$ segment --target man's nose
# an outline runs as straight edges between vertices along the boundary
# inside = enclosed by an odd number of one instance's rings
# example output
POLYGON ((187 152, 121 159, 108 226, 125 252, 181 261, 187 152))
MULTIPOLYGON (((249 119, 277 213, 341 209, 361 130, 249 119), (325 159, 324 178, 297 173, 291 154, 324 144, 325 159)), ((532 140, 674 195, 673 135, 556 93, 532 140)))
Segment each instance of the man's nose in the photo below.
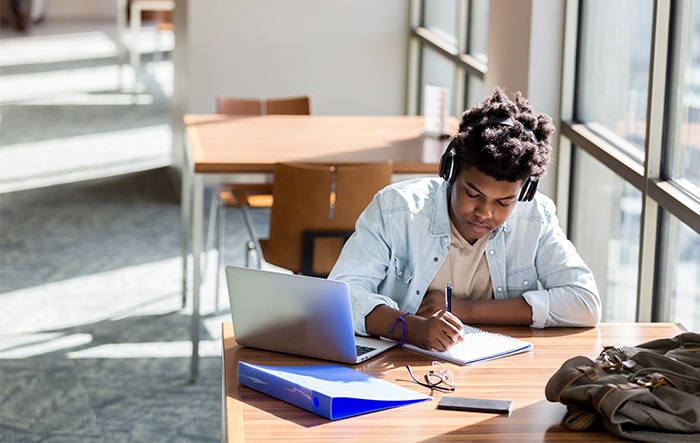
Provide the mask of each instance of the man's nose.
POLYGON ((488 219, 492 218, 492 208, 490 204, 486 203, 482 203, 477 205, 474 212, 477 217, 482 220, 488 219))

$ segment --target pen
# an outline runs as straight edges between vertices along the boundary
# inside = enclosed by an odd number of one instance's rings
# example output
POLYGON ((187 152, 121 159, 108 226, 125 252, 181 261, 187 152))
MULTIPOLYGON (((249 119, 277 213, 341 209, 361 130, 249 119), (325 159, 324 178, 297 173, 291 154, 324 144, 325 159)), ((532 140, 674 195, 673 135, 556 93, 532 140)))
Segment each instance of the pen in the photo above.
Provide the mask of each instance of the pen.
POLYGON ((449 313, 451 310, 452 286, 452 282, 448 282, 445 291, 446 306, 449 313))

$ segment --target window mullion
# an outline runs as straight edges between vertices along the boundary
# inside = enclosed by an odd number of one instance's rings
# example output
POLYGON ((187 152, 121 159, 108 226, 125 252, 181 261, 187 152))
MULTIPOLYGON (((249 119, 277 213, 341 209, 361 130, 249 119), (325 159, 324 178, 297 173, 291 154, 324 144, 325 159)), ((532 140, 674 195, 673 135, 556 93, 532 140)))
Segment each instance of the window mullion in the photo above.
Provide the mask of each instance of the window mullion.
POLYGON ((422 5, 424 0, 410 0, 409 9, 409 28, 410 26, 408 49, 408 64, 406 84, 406 100, 405 107, 407 115, 417 115, 419 111, 419 103, 421 99, 420 86, 420 68, 421 64, 420 55, 422 45, 418 38, 414 34, 415 29, 423 25, 423 9, 422 5))
POLYGON ((579 0, 568 0, 565 6, 565 25, 562 63, 560 101, 560 136, 558 146, 558 160, 556 166, 556 189, 555 193, 561 228, 570 236, 571 232, 570 228, 571 210, 570 202, 572 186, 571 179, 574 168, 572 162, 573 149, 571 140, 561 132, 562 122, 567 121, 572 123, 574 112, 574 103, 576 80, 576 68, 579 10, 579 0))
MULTIPOLYGON (((456 29, 458 49, 458 54, 465 54, 469 51, 468 42, 468 32, 470 20, 469 9, 469 0, 459 0, 457 5, 456 18, 456 29)), ((465 69, 458 64, 455 64, 455 86, 452 92, 452 99, 457 115, 461 115, 461 110, 465 109, 465 101, 467 78, 467 73, 465 69)))
POLYGON ((650 179, 658 179, 661 175, 661 167, 666 96, 668 50, 670 42, 671 6, 670 0, 655 0, 654 7, 650 63, 646 134, 643 197, 641 217, 637 306, 637 321, 647 321, 656 320, 653 306, 658 305, 659 292, 655 290, 659 282, 655 281, 658 253, 657 249, 660 230, 658 213, 659 209, 658 203, 648 195, 650 179))

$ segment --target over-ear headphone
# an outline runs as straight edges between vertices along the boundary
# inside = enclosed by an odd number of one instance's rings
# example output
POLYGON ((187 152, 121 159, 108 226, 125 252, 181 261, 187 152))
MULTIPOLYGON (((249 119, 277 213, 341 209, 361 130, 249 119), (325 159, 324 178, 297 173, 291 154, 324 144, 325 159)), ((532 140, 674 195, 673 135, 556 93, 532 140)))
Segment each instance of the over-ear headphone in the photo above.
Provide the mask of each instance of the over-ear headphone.
MULTIPOLYGON (((453 139, 448 146, 440 161, 439 170, 439 176, 449 183, 450 187, 453 184, 460 170, 454 146, 455 140, 453 139)), ((538 185, 538 180, 533 177, 529 177, 525 180, 518 197, 518 201, 530 201, 534 198, 538 185)), ((492 117, 482 124, 475 121, 468 122, 465 126, 493 126, 497 125, 514 126, 513 121, 508 117, 492 117)), ((535 143, 539 142, 533 131, 526 127, 524 129, 529 133, 531 140, 535 143)))

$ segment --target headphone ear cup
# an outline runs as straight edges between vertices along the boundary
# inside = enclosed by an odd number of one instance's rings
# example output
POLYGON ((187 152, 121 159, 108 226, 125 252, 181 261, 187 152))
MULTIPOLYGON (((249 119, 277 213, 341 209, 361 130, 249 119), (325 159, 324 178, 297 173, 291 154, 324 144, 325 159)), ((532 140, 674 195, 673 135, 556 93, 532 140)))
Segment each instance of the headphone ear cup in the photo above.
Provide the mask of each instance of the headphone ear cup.
POLYGON ((440 161, 439 170, 439 176, 449 183, 451 185, 454 181, 456 177, 457 166, 456 161, 456 153, 454 149, 449 145, 447 149, 442 156, 440 161))
POLYGON ((526 180, 521 189, 518 199, 518 201, 531 201, 534 197, 537 190, 538 184, 538 180, 531 177, 526 180))

